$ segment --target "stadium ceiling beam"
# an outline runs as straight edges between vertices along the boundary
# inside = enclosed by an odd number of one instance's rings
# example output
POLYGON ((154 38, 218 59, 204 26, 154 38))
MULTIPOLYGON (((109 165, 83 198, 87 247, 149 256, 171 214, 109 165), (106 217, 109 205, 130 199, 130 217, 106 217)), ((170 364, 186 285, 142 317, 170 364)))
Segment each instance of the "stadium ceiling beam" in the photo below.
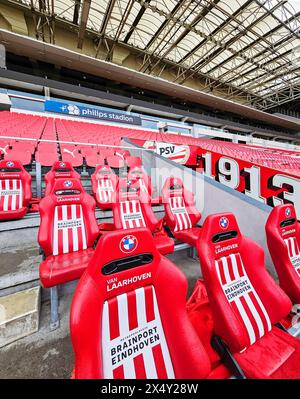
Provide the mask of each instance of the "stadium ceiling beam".
MULTIPOLYGON (((152 44, 158 37, 163 30, 169 22, 171 18, 171 16, 173 16, 175 15, 177 11, 184 2, 186 0, 179 0, 173 9, 170 13, 171 14, 165 15, 165 17, 166 19, 152 36, 152 37, 143 50, 146 51, 149 49, 152 44), (167 18, 168 17, 170 18, 167 18)), ((141 2, 140 0, 139 2, 141 2)), ((153 12, 153 9, 152 10, 153 12)))
MULTIPOLYGON (((288 18, 288 22, 287 23, 284 19, 280 19, 277 15, 272 13, 271 9, 272 4, 272 0, 253 0, 261 7, 280 24, 290 31, 292 33, 299 39, 300 39, 299 27, 300 21, 299 13, 294 14, 296 15, 291 15, 291 18, 288 18), (291 26, 291 22, 296 19, 296 23, 297 29, 293 29, 291 26), (266 4, 270 4, 270 8, 267 7, 266 4)), ((288 11, 285 6, 288 0, 284 0, 279 3, 282 15, 282 17, 286 17, 286 12, 288 11)))
MULTIPOLYGON (((189 8, 192 4, 194 0, 183 0, 178 2, 174 8, 171 13, 161 13, 159 9, 155 6, 149 6, 152 12, 162 14, 165 18, 164 22, 154 35, 144 50, 146 53, 145 57, 141 67, 140 67, 139 71, 145 73, 148 69, 152 67, 152 60, 155 54, 155 58, 159 55, 155 53, 168 35, 172 33, 172 37, 176 34, 183 24, 185 19, 184 14, 189 8), (147 53, 150 46, 148 45, 151 41, 151 45, 155 42, 155 46, 151 53, 147 53), (166 28, 168 29, 160 39, 159 38, 160 33, 166 28), (178 26, 175 25, 178 21, 182 21, 182 24, 178 24, 178 26), (172 32, 173 27, 176 31, 172 32)), ((159 51, 159 54, 168 45, 167 41, 159 51)), ((199 5, 197 1, 193 11, 190 11, 190 16, 195 9, 199 5)))
POLYGON ((147 4, 148 4, 152 1, 150 0, 145 0, 144 4, 141 5, 141 8, 138 13, 128 32, 123 41, 125 43, 127 43, 132 35, 139 22, 144 14, 147 8, 147 4))
POLYGON ((115 35, 113 39, 113 43, 108 52, 106 56, 106 61, 112 61, 114 49, 119 40, 119 38, 125 25, 127 21, 131 11, 135 2, 135 0, 129 0, 127 4, 124 12, 121 19, 115 35))
POLYGON ((97 46, 95 56, 95 58, 97 58, 101 45, 103 41, 103 38, 105 35, 106 30, 108 22, 111 16, 113 8, 114 8, 116 1, 117 0, 110 0, 108 3, 103 20, 102 21, 101 26, 99 31, 99 35, 100 37, 97 46))
POLYGON ((78 25, 79 15, 81 0, 75 0, 74 8, 73 19, 73 24, 78 25))
MULTIPOLYGON (((243 58, 246 62, 251 63, 260 68, 262 68, 260 64, 255 62, 252 57, 246 56, 239 51, 234 51, 230 46, 249 32, 258 37, 261 41, 265 41, 268 46, 272 45, 267 41, 254 30, 252 28, 262 19, 266 17, 267 13, 265 13, 262 17, 256 18, 252 23, 242 30, 236 35, 217 49, 211 54, 192 66, 192 71, 196 71, 208 64, 215 58, 220 55, 224 48, 228 50, 236 56, 243 58)), ((237 18, 238 15, 247 9, 246 2, 237 14, 235 13, 231 15, 227 13, 228 21, 240 24, 242 23, 237 18)), ((272 11, 278 7, 278 3, 273 7, 272 11)), ((272 73, 268 70, 266 70, 267 75, 272 73)), ((237 80, 239 77, 237 75, 237 80)))
POLYGON ((87 24, 90 8, 91 4, 91 0, 83 0, 81 14, 79 27, 78 38, 77 48, 82 49, 83 43, 84 38, 87 24))
MULTIPOLYGON (((194 48, 178 61, 179 66, 180 65, 190 57, 204 45, 209 41, 218 33, 230 23, 232 21, 229 19, 227 19, 211 32, 209 36, 201 37, 204 39, 199 43, 194 47, 194 48)), ((248 0, 245 4, 237 9, 234 13, 234 15, 238 15, 242 10, 250 4, 251 4, 252 0, 248 0)))
MULTIPOLYGON (((241 78, 256 70, 260 68, 256 66, 249 70, 246 65, 248 63, 245 61, 238 66, 240 67, 245 66, 245 72, 241 72, 238 76, 228 80, 227 81, 231 83, 236 79, 241 78)), ((286 45, 291 39, 294 40, 293 35, 289 33, 288 36, 283 37, 283 38, 272 46, 272 47, 278 51, 281 47, 286 45)), ((267 56, 266 52, 273 51, 271 47, 268 49, 264 48, 252 56, 253 59, 260 57, 263 55, 267 56)), ((223 66, 228 62, 234 61, 235 55, 233 55, 221 63, 217 66, 208 71, 209 74, 219 67, 223 66)), ((273 59, 269 60, 262 64, 264 66, 276 59, 280 59, 282 54, 287 55, 289 51, 284 53, 280 53, 275 57, 273 59)), ((242 52, 244 52, 254 45, 260 43, 258 38, 256 41, 243 49, 242 52)), ((228 74, 232 72, 230 68, 229 70, 225 72, 218 76, 221 79, 225 78, 228 74)), ((289 50, 292 51, 294 50, 289 50)))
POLYGON ((260 101, 254 102, 256 107, 262 111, 266 111, 278 106, 288 103, 295 100, 300 99, 300 86, 293 88, 293 93, 289 92, 288 94, 283 93, 279 93, 275 96, 268 98, 268 102, 266 101, 260 101))
MULTIPOLYGON (((188 28, 185 28, 185 29, 180 35, 164 53, 162 56, 164 58, 184 39, 191 30, 193 28, 217 5, 220 0, 213 0, 210 4, 205 6, 201 12, 197 15, 195 17, 188 28)), ((149 73, 151 73, 154 68, 158 65, 159 61, 158 61, 150 68, 149 73)))
MULTIPOLYGON (((262 38, 265 39, 274 34, 280 29, 283 27, 280 25, 278 25, 272 29, 246 46, 240 52, 244 52, 249 50, 260 42, 262 38)), ((213 72, 220 67, 231 61, 235 56, 236 55, 233 55, 223 61, 209 70, 208 73, 212 73, 213 72)), ((293 33, 289 33, 288 35, 279 42, 276 43, 272 45, 272 48, 277 48, 281 43, 281 41, 287 40, 292 37, 293 37, 293 33)), ((253 56, 254 59, 258 57, 264 53, 265 51, 264 49, 263 51, 258 53, 254 55, 253 56)), ((241 64, 241 66, 245 64, 246 62, 245 60, 245 62, 241 64)), ((260 21, 256 21, 256 23, 258 22, 260 21)), ((265 16, 262 17, 265 18, 265 16)))

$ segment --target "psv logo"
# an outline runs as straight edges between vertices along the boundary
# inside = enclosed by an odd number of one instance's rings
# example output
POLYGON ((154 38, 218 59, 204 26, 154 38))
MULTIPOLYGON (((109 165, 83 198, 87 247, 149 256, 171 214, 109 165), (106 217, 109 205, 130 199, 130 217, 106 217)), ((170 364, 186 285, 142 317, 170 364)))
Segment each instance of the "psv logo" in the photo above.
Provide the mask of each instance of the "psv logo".
POLYGON ((123 237, 119 245, 120 249, 122 252, 127 254, 132 252, 136 249, 138 245, 138 241, 136 237, 132 235, 128 235, 124 237, 123 237))
POLYGON ((14 162, 13 161, 9 161, 6 163, 7 167, 11 167, 10 168, 14 167, 14 162))
POLYGON ((222 229, 227 229, 229 225, 229 222, 227 218, 225 217, 221 217, 219 221, 219 224, 222 229))

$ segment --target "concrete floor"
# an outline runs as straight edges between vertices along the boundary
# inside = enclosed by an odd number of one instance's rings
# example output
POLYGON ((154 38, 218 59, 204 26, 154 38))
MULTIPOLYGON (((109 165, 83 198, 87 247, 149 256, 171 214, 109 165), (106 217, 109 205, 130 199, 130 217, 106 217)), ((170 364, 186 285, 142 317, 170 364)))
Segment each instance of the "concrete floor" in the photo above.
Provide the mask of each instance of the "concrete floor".
MULTIPOLYGON (((69 312, 72 295, 74 288, 74 284, 64 291, 60 301, 60 312, 61 324, 58 330, 51 332, 49 327, 50 313, 49 300, 42 303, 40 315, 40 327, 38 332, 10 344, 0 350, 0 379, 9 378, 70 378, 73 365, 73 353, 69 333, 69 312)), ((184 250, 169 256, 169 258, 182 269, 187 277, 190 295, 196 280, 200 275, 199 261, 186 257, 187 252, 184 250)), ((37 249, 23 248, 23 254, 18 250, 11 253, 6 253, 5 257, 7 269, 11 265, 19 265, 16 269, 26 262, 26 269, 33 271, 40 261, 40 257, 37 257, 37 249)))

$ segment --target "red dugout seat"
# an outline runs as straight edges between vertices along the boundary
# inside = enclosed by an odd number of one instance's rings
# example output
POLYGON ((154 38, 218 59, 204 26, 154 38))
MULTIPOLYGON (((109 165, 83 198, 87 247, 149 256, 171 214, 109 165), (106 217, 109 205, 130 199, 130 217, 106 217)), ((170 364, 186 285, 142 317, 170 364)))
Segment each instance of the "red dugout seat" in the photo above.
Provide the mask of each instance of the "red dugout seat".
POLYGON ((138 180, 140 187, 141 191, 145 191, 146 192, 152 197, 154 190, 154 189, 152 185, 150 177, 147 174, 143 169, 142 166, 136 166, 130 168, 128 174, 128 180, 138 180))
POLYGON ((38 236, 38 241, 45 254, 45 259, 40 265, 40 278, 43 286, 48 288, 79 278, 85 269, 89 260, 93 253, 93 246, 98 235, 98 227, 95 215, 95 201, 91 196, 84 192, 80 183, 77 179, 58 179, 55 183, 51 194, 41 200, 40 205, 40 211, 41 221, 38 236))
POLYGON ((278 323, 290 312, 292 304, 289 299, 268 273, 264 264, 264 253, 261 247, 251 240, 241 235, 238 225, 233 214, 227 213, 208 216, 203 225, 198 243, 198 250, 202 272, 207 290, 213 316, 215 336, 214 345, 236 374, 240 376, 242 372, 249 378, 300 378, 300 340, 283 331, 278 323))
POLYGON ((185 305, 187 290, 186 278, 178 268, 158 252, 148 229, 133 229, 129 231, 115 231, 101 237, 94 254, 84 275, 79 282, 73 298, 70 319, 70 331, 75 357, 75 365, 73 374, 75 378, 113 378, 118 379, 127 378, 206 378, 210 371, 210 363, 207 355, 187 316, 185 305))
POLYGON ((130 229, 138 227, 148 227, 154 236, 155 243, 159 251, 163 254, 168 254, 174 252, 174 243, 173 239, 169 237, 162 231, 161 224, 156 218, 152 210, 151 203, 151 199, 148 193, 140 190, 140 186, 138 180, 129 180, 126 178, 121 178, 119 181, 116 201, 112 208, 113 212, 114 222, 116 229, 130 229))
POLYGON ((201 214, 197 210, 194 205, 194 195, 184 188, 182 180, 178 178, 171 177, 167 178, 162 190, 162 201, 164 205, 166 214, 165 218, 167 224, 170 228, 175 238, 179 240, 187 243, 195 247, 200 233, 200 228, 197 224, 201 218, 201 214))
POLYGON ((285 291, 294 303, 299 304, 300 302, 300 225, 297 218, 294 206, 291 204, 284 204, 275 207, 271 212, 266 223, 266 233, 268 248, 278 275, 281 288, 285 291))
POLYGON ((95 172, 91 175, 92 189, 98 207, 103 210, 112 208, 112 203, 116 202, 116 195, 118 180, 118 176, 115 175, 109 166, 102 165, 96 168, 95 172))
POLYGON ((19 161, 9 160, 2 160, 0 163, 0 220, 20 219, 20 218, 24 217, 27 212, 32 195, 31 188, 31 175, 27 172, 19 161))
POLYGON ((54 185, 55 181, 59 179, 77 179, 80 184, 81 184, 80 179, 80 175, 74 170, 72 165, 68 162, 64 162, 58 161, 54 163, 53 164, 50 171, 45 175, 45 184, 46 182, 45 196, 46 196, 50 194, 54 185))

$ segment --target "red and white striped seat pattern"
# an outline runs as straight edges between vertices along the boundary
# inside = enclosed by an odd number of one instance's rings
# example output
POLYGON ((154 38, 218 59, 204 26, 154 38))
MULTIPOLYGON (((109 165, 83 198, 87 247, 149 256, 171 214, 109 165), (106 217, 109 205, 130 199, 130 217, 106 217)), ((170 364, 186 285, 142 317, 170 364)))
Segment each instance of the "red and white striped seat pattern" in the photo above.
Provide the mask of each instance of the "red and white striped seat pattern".
POLYGON ((248 333, 250 344, 252 344, 260 338, 267 332, 271 330, 272 326, 269 316, 262 302, 252 284, 245 270, 240 254, 236 253, 225 256, 215 260, 216 271, 224 293, 228 301, 236 314, 238 314, 248 333))
POLYGON ((102 179, 97 181, 97 193, 101 202, 106 203, 111 203, 113 199, 114 188, 111 180, 107 179, 102 179))
POLYGON ((120 201, 120 214, 122 223, 122 227, 125 229, 129 229, 139 227, 146 227, 146 225, 142 211, 140 202, 137 200, 128 200, 124 201, 120 201))
POLYGON ((175 232, 192 228, 192 224, 188 213, 186 207, 184 199, 182 196, 175 196, 169 198, 169 202, 171 210, 176 219, 176 225, 174 229, 175 232))
POLYGON ((284 239, 284 241, 288 249, 288 252, 290 260, 294 268, 300 277, 300 252, 298 244, 296 237, 290 237, 286 239, 284 239))
POLYGON ((280 287, 285 291, 294 303, 300 303, 300 248, 300 224, 298 220, 295 208, 291 203, 275 206, 269 216, 265 226, 267 242, 269 251, 279 278, 280 287))
POLYGON ((23 208, 23 192, 22 181, 19 179, 5 179, 0 181, 0 211, 14 211, 23 208))
POLYGON ((150 285, 117 296, 104 302, 102 321, 102 336, 103 368, 104 378, 149 378, 153 379, 160 378, 174 378, 174 372, 159 313, 154 286, 150 285))
POLYGON ((53 240, 53 255, 65 254, 68 253, 86 249, 87 247, 86 237, 85 226, 82 213, 82 209, 81 205, 77 204, 70 205, 63 205, 55 207, 54 217, 53 240))

